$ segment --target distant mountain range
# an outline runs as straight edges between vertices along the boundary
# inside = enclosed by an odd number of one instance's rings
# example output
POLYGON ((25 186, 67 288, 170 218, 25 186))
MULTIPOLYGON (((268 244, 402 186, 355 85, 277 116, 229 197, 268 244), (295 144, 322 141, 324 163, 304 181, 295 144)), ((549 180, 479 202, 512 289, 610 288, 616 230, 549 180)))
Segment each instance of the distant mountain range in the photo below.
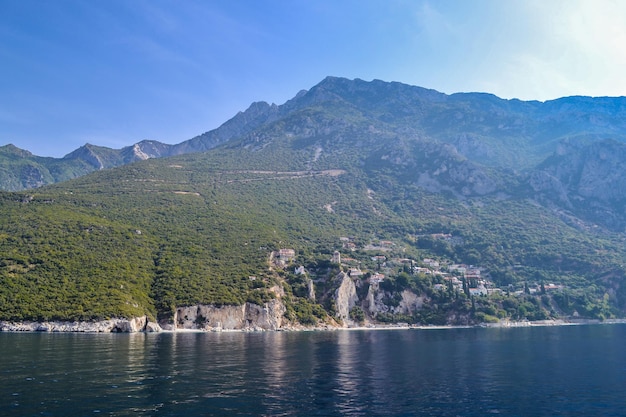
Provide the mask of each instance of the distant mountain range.
POLYGON ((0 147, 0 189, 12 191, 34 188, 75 178, 91 172, 123 165, 142 160, 206 151, 230 142, 247 141, 247 146, 258 146, 269 128, 274 136, 286 133, 276 131, 298 111, 322 106, 346 116, 332 121, 332 125, 322 126, 315 119, 299 120, 292 133, 319 137, 325 130, 352 130, 355 137, 347 133, 328 146, 338 146, 343 141, 364 157, 368 151, 365 140, 371 148, 385 141, 380 154, 368 155, 380 162, 384 161, 406 179, 432 191, 449 191, 460 197, 490 194, 515 190, 545 204, 571 212, 587 221, 595 222, 614 230, 624 230, 626 223, 624 206, 626 201, 624 150, 626 139, 626 98, 573 96, 545 102, 506 100, 485 93, 463 93, 448 95, 435 91, 394 82, 352 80, 328 77, 309 91, 304 90, 281 106, 260 102, 254 103, 218 128, 176 145, 147 140, 118 150, 87 144, 62 158, 39 157, 10 145, 0 147))
POLYGON ((146 140, 120 149, 115 149, 87 144, 61 158, 40 157, 9 144, 0 148, 0 189, 14 191, 33 188, 64 181, 81 176, 94 171, 115 167, 150 158, 158 158, 208 150, 232 138, 246 133, 265 121, 264 115, 271 106, 265 103, 254 103, 246 112, 238 114, 218 128, 176 145, 165 144, 157 141, 146 140))
POLYGON ((456 323, 478 322, 487 317, 513 318, 559 316, 605 317, 625 315, 626 305, 626 98, 569 97, 546 102, 507 100, 483 93, 446 94, 404 84, 329 77, 280 106, 259 101, 214 130, 173 146, 148 140, 117 150, 87 144, 62 158, 42 158, 8 144, 0 149, 0 183, 6 192, 0 192, 0 215, 6 220, 0 228, 0 319, 129 317, 144 314, 175 317, 180 306, 263 304, 280 298, 287 318, 310 324, 327 316, 347 318, 348 314, 373 320, 456 323), (442 295, 435 288, 447 287, 435 277, 401 275, 423 257, 434 257, 442 262, 475 265, 497 286, 510 292, 553 281, 566 290, 550 297, 481 299, 471 301, 450 291, 442 295), (348 242, 351 261, 387 276, 379 288, 348 276, 349 266, 329 263, 334 250, 345 250, 348 242), (293 247, 295 261, 284 270, 267 267, 271 252, 293 247), (302 265, 312 276, 306 279, 294 270, 302 265), (392 242, 386 249, 375 242, 392 242))

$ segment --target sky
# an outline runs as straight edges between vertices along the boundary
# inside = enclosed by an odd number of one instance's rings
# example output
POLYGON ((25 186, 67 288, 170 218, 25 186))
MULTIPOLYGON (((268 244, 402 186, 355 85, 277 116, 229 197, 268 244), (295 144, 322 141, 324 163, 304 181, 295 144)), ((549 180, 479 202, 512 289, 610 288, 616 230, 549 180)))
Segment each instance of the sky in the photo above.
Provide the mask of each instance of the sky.
POLYGON ((87 143, 119 149, 145 139, 175 144, 216 128, 255 101, 281 104, 329 76, 392 81, 434 89, 449 94, 457 92, 489 92, 502 98, 543 101, 571 95, 626 96, 626 0, 173 0, 0 0, 0 145, 12 144, 41 156, 60 157, 87 143))

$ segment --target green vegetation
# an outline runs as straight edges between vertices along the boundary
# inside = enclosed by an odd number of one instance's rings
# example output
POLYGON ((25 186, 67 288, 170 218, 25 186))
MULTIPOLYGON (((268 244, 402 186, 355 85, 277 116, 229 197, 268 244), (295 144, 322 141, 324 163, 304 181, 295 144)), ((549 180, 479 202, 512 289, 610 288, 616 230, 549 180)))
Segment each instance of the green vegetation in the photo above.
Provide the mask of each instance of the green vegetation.
MULTIPOLYGON (((539 319, 576 313, 585 317, 621 317, 625 298, 620 286, 624 275, 621 242, 609 234, 599 236, 571 227, 543 209, 520 200, 459 201, 374 176, 372 181, 356 168, 340 174, 311 175, 236 169, 246 160, 252 166, 267 163, 263 154, 225 152, 149 161, 99 173, 27 193, 0 193, 0 212, 4 220, 0 226, 0 318, 13 320, 36 319, 90 319, 147 314, 152 317, 170 314, 176 306, 200 303, 223 305, 267 302, 276 296, 269 288, 278 283, 286 288, 287 317, 307 325, 319 322, 332 307, 327 295, 332 292, 333 265, 328 262, 333 250, 340 249, 339 236, 352 236, 361 246, 375 238, 394 239, 400 255, 416 258, 431 256, 482 266, 499 287, 519 289, 524 282, 554 281, 567 287, 546 304, 534 297, 477 300, 472 303, 465 294, 444 296, 433 290, 433 278, 400 270, 380 284, 389 294, 385 302, 397 307, 399 292, 406 288, 432 299, 414 318, 380 314, 377 320, 441 324, 452 309, 460 314, 473 314, 473 321, 490 321, 497 317, 539 319), (269 253, 282 247, 294 247, 299 253, 297 262, 314 272, 321 304, 310 302, 304 277, 270 270, 269 253), (430 236, 444 231, 459 238, 451 243, 430 236)), ((372 253, 360 250, 352 254, 373 272, 379 267, 369 259, 372 253)), ((362 309, 353 309, 350 316, 359 323, 365 317, 362 309)))
MULTIPOLYGON (((0 319, 16 320, 73 319, 81 320, 131 316, 170 317, 176 306, 199 304, 238 305, 247 302, 262 304, 281 296, 289 319, 305 324, 329 323, 337 314, 335 278, 343 266, 329 262, 334 250, 343 250, 340 237, 349 236, 356 249, 347 253, 368 274, 355 280, 360 301, 369 294, 368 278, 378 271, 386 275, 379 288, 384 309, 373 318, 364 306, 351 309, 349 320, 438 324, 488 322, 500 319, 535 320, 566 316, 596 318, 623 317, 626 310, 625 234, 617 227, 603 229, 600 215, 584 221, 554 204, 542 205, 534 198, 526 177, 513 169, 529 167, 544 159, 557 138, 542 137, 546 143, 532 143, 534 123, 518 124, 504 134, 498 126, 513 126, 523 108, 483 122, 494 104, 484 96, 476 108, 457 98, 423 105, 430 93, 398 86, 330 79, 278 112, 270 124, 230 126, 239 134, 209 152, 146 161, 94 173, 67 182, 18 193, 0 194, 0 319), (425 257, 477 266, 503 293, 484 296, 469 295, 469 282, 459 291, 436 276, 414 273, 406 264, 385 267, 371 257, 378 255, 419 261, 425 257), (283 248, 295 248, 296 260, 284 268, 272 267, 269 253, 283 248), (423 305, 410 314, 399 313, 405 289, 420 297, 423 305), (382 239, 394 242, 391 248, 369 250, 367 246, 382 239), (450 117, 462 109, 466 117, 452 124, 450 117), (485 151, 482 165, 467 157, 485 151), (306 277, 293 273, 300 264, 309 272, 306 277), (528 286, 544 288, 538 293, 522 292, 528 286), (547 283, 558 283, 558 290, 544 291, 547 283), (309 278, 315 283, 315 299, 309 292, 309 278)), ((44 165, 62 179, 77 175, 87 168, 83 158, 71 165, 44 161, 5 146, 0 155, 12 167, 44 165)), ((94 152, 109 165, 120 163, 120 153, 91 146, 80 149, 86 159, 94 152)), ((51 180, 39 181, 33 173, 34 186, 51 180)))

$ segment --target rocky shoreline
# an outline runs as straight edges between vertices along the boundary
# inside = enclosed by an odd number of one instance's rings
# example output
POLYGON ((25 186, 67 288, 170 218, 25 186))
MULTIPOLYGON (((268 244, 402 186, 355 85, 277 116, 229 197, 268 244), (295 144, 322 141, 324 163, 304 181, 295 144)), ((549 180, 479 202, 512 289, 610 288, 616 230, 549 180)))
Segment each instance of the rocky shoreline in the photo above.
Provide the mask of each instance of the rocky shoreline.
POLYGON ((340 327, 324 326, 307 327, 302 325, 289 325, 277 328, 267 328, 256 326, 236 327, 238 328, 218 326, 193 327, 177 326, 170 324, 159 325, 158 323, 147 321, 143 318, 135 318, 133 319, 115 319, 92 322, 68 321, 47 321, 43 322, 27 321, 22 322, 8 321, 0 321, 0 332, 33 332, 66 333, 158 333, 162 332, 171 333, 199 332, 203 333, 214 332, 249 332, 272 331, 316 331, 340 329, 340 327))
POLYGON ((152 322, 151 323, 146 316, 129 319, 113 319, 98 321, 46 321, 42 322, 32 321, 17 322, 9 321, 0 321, 0 331, 5 332, 54 332, 77 333, 119 333, 152 332, 157 332, 162 331, 161 327, 156 323, 152 322))
POLYGON ((289 331, 383 330, 405 329, 426 330, 467 328, 505 328, 555 326, 587 325, 600 324, 626 324, 626 319, 609 319, 605 320, 583 319, 564 319, 533 321, 502 321, 498 323, 485 323, 464 326, 444 325, 439 326, 431 325, 385 324, 386 325, 373 324, 361 326, 332 326, 328 325, 318 326, 289 325, 273 328, 250 326, 231 328, 220 326, 195 328, 184 326, 164 325, 163 327, 144 316, 130 319, 114 319, 91 322, 69 321, 47 321, 43 322, 29 321, 20 322, 0 321, 0 332, 44 332, 67 333, 135 333, 142 332, 147 333, 170 332, 222 332, 289 331))

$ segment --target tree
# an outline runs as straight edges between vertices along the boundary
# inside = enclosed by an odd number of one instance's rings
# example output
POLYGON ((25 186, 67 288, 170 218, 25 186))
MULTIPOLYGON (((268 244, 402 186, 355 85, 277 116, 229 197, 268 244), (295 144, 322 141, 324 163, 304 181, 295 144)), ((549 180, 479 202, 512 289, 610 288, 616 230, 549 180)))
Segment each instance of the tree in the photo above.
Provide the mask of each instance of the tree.
POLYGON ((466 296, 469 297, 470 295, 469 286, 465 277, 462 277, 462 284, 463 290, 466 296))
POLYGON ((365 315, 362 309, 358 306, 355 306, 350 310, 349 315, 352 320, 356 322, 361 323, 365 320, 365 315))

